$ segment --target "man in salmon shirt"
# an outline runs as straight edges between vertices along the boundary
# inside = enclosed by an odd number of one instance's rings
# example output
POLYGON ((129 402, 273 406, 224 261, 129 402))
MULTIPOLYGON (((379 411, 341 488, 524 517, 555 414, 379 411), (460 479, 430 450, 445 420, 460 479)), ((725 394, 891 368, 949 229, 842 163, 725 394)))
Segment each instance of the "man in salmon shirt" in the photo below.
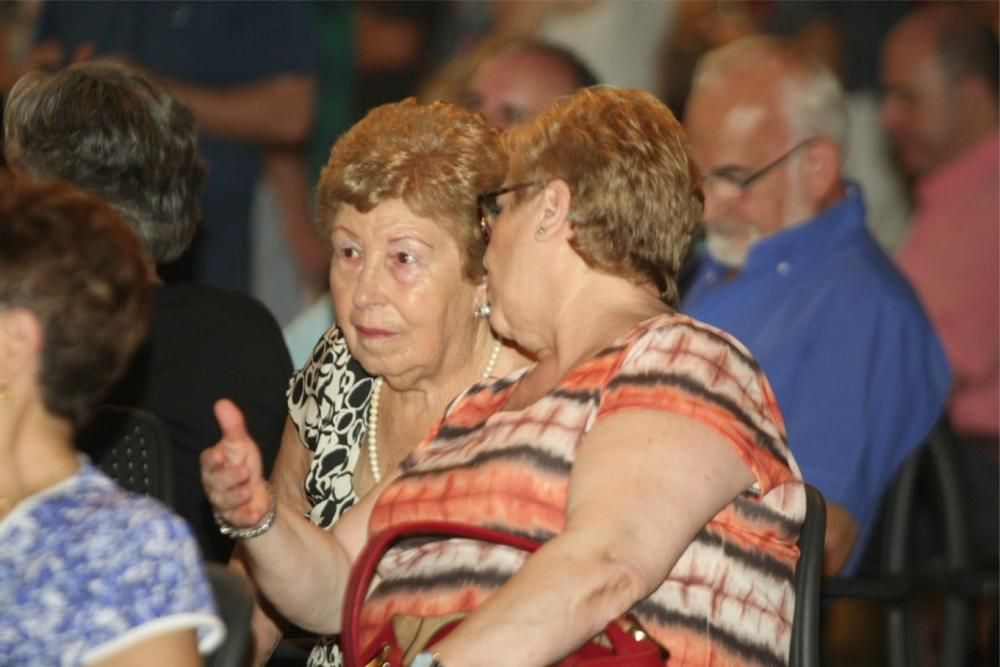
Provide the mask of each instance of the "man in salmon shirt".
POLYGON ((949 423, 964 445, 957 449, 966 462, 977 550, 996 567, 998 544, 998 435, 1000 419, 998 308, 1000 289, 998 266, 1000 191, 998 115, 998 40, 989 23, 973 13, 974 7, 959 3, 924 7, 904 17, 887 37, 882 64, 882 79, 885 92, 881 118, 894 144, 901 165, 915 181, 915 209, 908 235, 898 253, 897 261, 918 293, 941 338, 955 377, 948 406, 949 423))

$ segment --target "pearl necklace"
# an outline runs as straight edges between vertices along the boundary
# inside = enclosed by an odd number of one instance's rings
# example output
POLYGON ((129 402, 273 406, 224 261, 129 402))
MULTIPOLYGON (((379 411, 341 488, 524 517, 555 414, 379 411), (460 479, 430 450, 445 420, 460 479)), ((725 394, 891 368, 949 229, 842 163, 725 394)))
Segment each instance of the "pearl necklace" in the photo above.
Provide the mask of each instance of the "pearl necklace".
MULTIPOLYGON (((368 457, 373 478, 376 484, 381 481, 381 477, 377 444, 377 432, 380 394, 383 382, 381 375, 374 380, 368 418, 366 427, 368 442, 368 457)), ((496 365, 501 349, 501 341, 495 340, 487 363, 482 375, 483 379, 491 377, 496 365)))

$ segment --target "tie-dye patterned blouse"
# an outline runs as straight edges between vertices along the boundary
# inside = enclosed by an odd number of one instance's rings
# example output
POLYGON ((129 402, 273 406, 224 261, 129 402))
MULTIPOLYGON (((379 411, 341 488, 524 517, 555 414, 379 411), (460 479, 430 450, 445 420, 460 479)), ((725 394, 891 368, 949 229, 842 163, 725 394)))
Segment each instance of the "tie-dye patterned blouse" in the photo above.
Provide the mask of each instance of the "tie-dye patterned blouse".
MULTIPOLYGON (((782 419, 763 373, 744 347, 727 334, 682 315, 670 313, 648 320, 569 374, 545 396, 522 410, 505 410, 503 406, 527 368, 497 382, 473 385, 455 399, 433 432, 405 461, 401 478, 386 489, 373 510, 370 527, 373 534, 398 523, 422 520, 449 520, 496 528, 545 540, 559 533, 565 524, 568 484, 577 448, 595 422, 608 415, 632 409, 661 410, 687 416, 714 428, 728 441, 756 476, 755 485, 713 518, 688 547, 664 583, 632 610, 649 634, 669 650, 668 665, 787 665, 794 604, 793 576, 798 557, 796 542, 805 513, 805 496, 798 468, 788 449, 782 419)), ((379 567, 382 582, 371 592, 362 616, 362 646, 395 614, 433 616, 474 609, 524 562, 525 552, 458 539, 404 542, 388 552, 379 567)))

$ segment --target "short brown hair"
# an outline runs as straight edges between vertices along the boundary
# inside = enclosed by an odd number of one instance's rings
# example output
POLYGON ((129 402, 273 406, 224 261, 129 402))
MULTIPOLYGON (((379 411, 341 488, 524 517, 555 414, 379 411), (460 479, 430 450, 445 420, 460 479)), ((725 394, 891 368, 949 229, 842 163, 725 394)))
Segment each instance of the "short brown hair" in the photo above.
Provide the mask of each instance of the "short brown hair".
POLYGON ((497 187, 502 181, 506 168, 506 158, 502 151, 497 131, 487 126, 482 116, 448 103, 439 102, 423 105, 410 98, 401 102, 383 105, 372 110, 333 146, 329 160, 321 175, 317 195, 320 227, 328 239, 333 220, 344 204, 366 213, 385 200, 399 198, 417 215, 437 221, 454 238, 463 257, 463 273, 468 280, 476 282, 483 277, 482 259, 486 245, 478 225, 477 194, 497 187))
POLYGON ((136 235, 117 212, 101 200, 65 183, 34 183, 0 174, 0 305, 32 311, 42 324, 44 336, 38 382, 46 409, 78 426, 84 423, 111 384, 120 377, 147 330, 151 296, 144 255, 136 235))
MULTIPOLYGON (((502 139, 510 157, 509 182, 565 180, 571 192, 572 247, 592 268, 640 283, 654 283, 666 304, 675 305, 678 297, 676 279, 692 237, 702 218, 702 203, 698 172, 690 154, 684 130, 669 109, 652 95, 640 90, 601 86, 582 90, 558 101, 528 124, 510 129, 502 139)), ((525 198, 524 190, 515 194, 516 200, 525 198)))

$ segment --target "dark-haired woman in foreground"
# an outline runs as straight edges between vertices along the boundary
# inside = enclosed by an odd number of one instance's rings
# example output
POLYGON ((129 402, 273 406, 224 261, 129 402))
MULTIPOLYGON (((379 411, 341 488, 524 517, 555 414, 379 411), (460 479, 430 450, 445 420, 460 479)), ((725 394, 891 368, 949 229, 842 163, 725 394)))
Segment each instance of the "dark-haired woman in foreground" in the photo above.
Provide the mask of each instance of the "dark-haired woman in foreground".
POLYGON ((7 666, 48 665, 113 667, 119 665, 201 665, 200 653, 214 649, 224 634, 201 563, 201 555, 186 523, 153 500, 124 492, 73 448, 74 433, 87 419, 106 390, 121 373, 147 330, 150 298, 146 275, 152 268, 127 224, 103 202, 64 184, 31 184, 0 176, 0 462, 0 663, 7 666))

